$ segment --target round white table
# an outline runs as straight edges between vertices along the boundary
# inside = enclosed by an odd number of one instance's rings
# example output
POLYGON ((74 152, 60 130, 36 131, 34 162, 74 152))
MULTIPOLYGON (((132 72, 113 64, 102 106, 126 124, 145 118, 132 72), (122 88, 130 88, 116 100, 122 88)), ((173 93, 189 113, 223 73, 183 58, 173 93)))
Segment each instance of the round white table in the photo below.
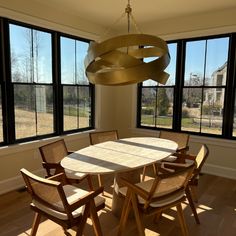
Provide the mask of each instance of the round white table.
POLYGON ((116 177, 115 179, 113 197, 112 209, 116 214, 116 207, 120 208, 118 202, 118 189, 119 187, 116 181, 119 175, 126 176, 134 182, 140 182, 139 174, 135 173, 133 170, 139 169, 144 166, 150 165, 167 157, 174 153, 178 147, 177 143, 169 140, 151 137, 136 137, 134 138, 130 138, 120 139, 116 141, 109 141, 94 145, 92 145, 77 151, 65 157, 61 162, 62 167, 70 171, 92 174, 92 175, 114 173, 116 177))
POLYGON ((149 165, 165 158, 175 152, 178 146, 175 142, 169 140, 157 138, 149 137, 137 137, 133 138, 128 138, 122 139, 115 141, 109 141, 94 145, 92 145, 77 151, 65 157, 61 162, 62 167, 71 171, 86 173, 91 174, 100 174, 113 173, 127 171, 131 169, 139 168, 143 166, 149 165))

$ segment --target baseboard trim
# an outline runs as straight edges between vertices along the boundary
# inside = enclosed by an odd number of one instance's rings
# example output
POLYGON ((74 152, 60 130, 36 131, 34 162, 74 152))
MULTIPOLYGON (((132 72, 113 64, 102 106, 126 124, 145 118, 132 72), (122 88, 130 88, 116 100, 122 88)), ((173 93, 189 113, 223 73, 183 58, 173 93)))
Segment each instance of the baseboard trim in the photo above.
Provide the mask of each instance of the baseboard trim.
MULTIPOLYGON (((0 181, 0 195, 4 194, 11 191, 19 189, 25 186, 25 184, 21 175, 18 175, 18 176, 4 180, 0 181)), ((32 172, 39 176, 45 176, 45 170, 43 169, 39 169, 35 171, 32 172)))
POLYGON ((216 165, 210 164, 204 164, 203 169, 202 167, 202 172, 208 174, 214 175, 227 178, 234 179, 236 180, 236 170, 232 168, 224 167, 216 165))

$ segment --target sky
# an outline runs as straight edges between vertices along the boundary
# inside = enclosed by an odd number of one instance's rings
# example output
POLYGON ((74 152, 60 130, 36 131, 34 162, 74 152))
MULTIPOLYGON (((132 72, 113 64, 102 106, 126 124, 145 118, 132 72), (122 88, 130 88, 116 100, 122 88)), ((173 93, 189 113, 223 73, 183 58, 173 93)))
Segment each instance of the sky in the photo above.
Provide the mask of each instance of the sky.
MULTIPOLYGON (((204 75, 204 65, 206 61, 206 71, 205 73, 206 77, 210 78, 213 72, 227 61, 228 51, 228 46, 229 38, 218 38, 220 39, 215 39, 192 41, 187 42, 186 49, 185 76, 185 80, 189 80, 190 73, 198 74, 202 76, 204 75)), ((61 50, 62 58, 61 56, 62 74, 61 73, 62 83, 71 84, 83 81, 84 75, 83 70, 84 72, 84 59, 86 55, 89 44, 87 43, 72 39, 61 37, 61 50), (78 75, 77 80, 80 80, 75 82, 75 60, 77 61, 77 71, 78 75), (75 58, 75 51, 77 52, 75 58)), ((29 51, 30 34, 31 30, 24 27, 11 24, 10 27, 10 35, 11 49, 15 56, 17 63, 15 63, 15 70, 19 70, 23 73, 26 73, 26 64, 29 63, 29 51)), ((39 39, 38 72, 38 81, 34 78, 35 82, 48 83, 52 83, 51 40, 51 34, 46 32, 38 31, 39 39)), ((168 44, 171 60, 165 71, 170 74, 169 78, 166 85, 174 85, 175 81, 177 43, 168 44)), ((149 80, 144 82, 144 85, 156 85, 155 81, 149 80)), ((156 58, 145 58, 144 61, 148 62, 156 58)))

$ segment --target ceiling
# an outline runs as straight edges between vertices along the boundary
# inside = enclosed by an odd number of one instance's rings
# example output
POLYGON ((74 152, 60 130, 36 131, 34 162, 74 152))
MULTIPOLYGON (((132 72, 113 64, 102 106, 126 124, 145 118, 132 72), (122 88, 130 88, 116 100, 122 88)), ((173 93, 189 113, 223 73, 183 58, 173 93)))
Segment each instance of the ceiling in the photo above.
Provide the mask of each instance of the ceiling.
MULTIPOLYGON (((227 9, 236 8, 236 0, 173 0, 169 1, 165 0, 130 0, 130 3, 133 10, 132 12, 138 26, 144 24, 183 16, 194 15, 216 11, 226 10, 227 9)), ((117 23, 115 23, 120 17, 125 10, 128 0, 49 0, 45 1, 39 0, 30 0, 33 2, 43 4, 48 7, 75 15, 89 22, 97 24, 104 27, 109 27, 118 28, 127 25, 127 21, 124 17, 117 23)))

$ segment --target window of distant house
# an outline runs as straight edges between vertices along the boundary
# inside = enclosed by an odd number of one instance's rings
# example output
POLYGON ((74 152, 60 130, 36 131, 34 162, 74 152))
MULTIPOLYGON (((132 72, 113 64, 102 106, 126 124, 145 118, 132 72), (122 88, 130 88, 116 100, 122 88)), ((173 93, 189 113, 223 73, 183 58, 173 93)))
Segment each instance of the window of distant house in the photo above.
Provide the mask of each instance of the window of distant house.
MULTIPOLYGON (((141 92, 141 103, 140 124, 141 126, 165 128, 172 129, 173 115, 174 89, 175 85, 176 75, 176 60, 177 44, 175 43, 168 44, 169 50, 171 57, 171 61, 169 65, 165 71, 171 75, 165 85, 160 84, 152 80, 147 80, 142 83, 141 92)), ((146 63, 149 59, 145 59, 146 63)))
POLYGON ((222 135, 223 114, 224 106, 225 93, 227 73, 229 42, 229 37, 224 37, 224 38, 190 41, 186 43, 185 69, 184 74, 184 82, 182 104, 182 118, 181 129, 185 131, 222 135))
POLYGON ((89 44, 86 42, 67 37, 60 37, 61 51, 61 81, 63 88, 63 127, 64 131, 66 131, 89 127, 93 126, 91 117, 92 113, 92 99, 91 101, 92 93, 92 88, 87 79, 85 73, 84 63, 84 59, 86 55, 89 44))
POLYGON ((11 73, 11 80, 13 85, 14 95, 14 106, 15 128, 15 133, 16 139, 20 139, 49 134, 54 132, 53 118, 54 120, 53 111, 53 97, 52 74, 52 37, 50 33, 45 32, 38 30, 13 24, 9 24, 10 40, 10 51, 11 73))

